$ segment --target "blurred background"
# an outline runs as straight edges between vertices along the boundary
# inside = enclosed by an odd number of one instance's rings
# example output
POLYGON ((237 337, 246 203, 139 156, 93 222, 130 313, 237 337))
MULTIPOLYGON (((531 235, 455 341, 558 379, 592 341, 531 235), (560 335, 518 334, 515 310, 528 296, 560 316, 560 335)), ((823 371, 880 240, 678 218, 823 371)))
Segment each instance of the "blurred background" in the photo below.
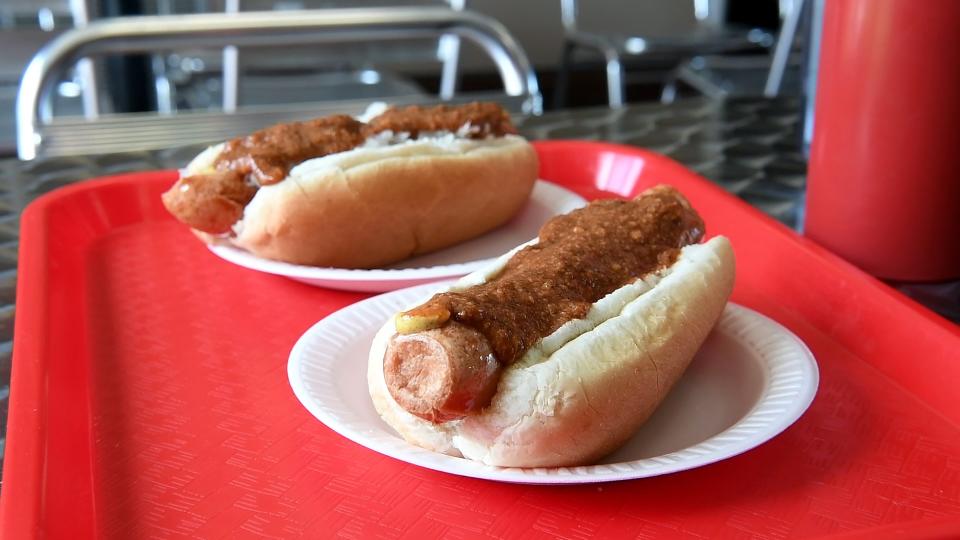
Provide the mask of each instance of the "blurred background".
MULTIPOLYGON (((542 97, 541 109, 617 106, 630 102, 669 100, 690 95, 717 97, 761 94, 768 76, 773 47, 782 23, 799 4, 799 0, 663 0, 611 1, 531 0, 523 3, 507 0, 457 0, 425 2, 278 0, 3 0, 0 6, 0 153, 11 156, 15 151, 15 105, 17 89, 27 63, 42 46, 66 30, 100 20, 137 15, 228 14, 232 12, 411 6, 438 6, 481 13, 502 23, 530 59, 542 97)), ((148 54, 101 56, 66 71, 41 109, 41 118, 81 116, 93 106, 97 115, 151 111, 160 114, 356 99, 369 99, 493 91, 503 88, 495 63, 471 42, 448 37, 437 39, 311 44, 248 48, 187 48, 152 51, 148 54), (225 75, 238 81, 234 91, 225 81, 225 75)), ((798 62, 793 59, 779 93, 790 95, 801 91, 795 73, 798 62)))

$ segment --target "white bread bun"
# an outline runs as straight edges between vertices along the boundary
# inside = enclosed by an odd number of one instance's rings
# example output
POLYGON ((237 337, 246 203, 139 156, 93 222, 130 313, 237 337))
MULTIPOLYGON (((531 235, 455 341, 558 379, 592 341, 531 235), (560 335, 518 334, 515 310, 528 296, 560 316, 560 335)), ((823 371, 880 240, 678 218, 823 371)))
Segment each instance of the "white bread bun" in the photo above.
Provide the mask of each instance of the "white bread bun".
MULTIPOLYGON (((450 133, 382 145, 373 140, 358 148, 305 161, 292 169, 286 179, 275 184, 260 187, 233 228, 235 237, 219 238, 262 257, 298 264, 352 268, 377 267, 456 244, 500 226, 520 211, 528 199, 539 171, 536 152, 524 138, 512 135, 483 139, 465 139, 450 133)), ((183 176, 210 173, 223 146, 218 144, 197 156, 188 166, 183 176)), ((214 240, 209 235, 199 234, 206 241, 214 240)))
MULTIPOLYGON (((437 425, 408 413, 390 396, 383 374, 383 360, 388 342, 395 331, 392 319, 381 328, 372 344, 368 366, 368 385, 375 408, 384 420, 409 442, 428 449, 497 466, 530 467, 574 466, 594 462, 619 447, 643 424, 679 379, 723 311, 734 284, 735 266, 733 251, 726 237, 715 237, 705 243, 685 246, 674 265, 614 291, 594 304, 585 319, 569 321, 539 343, 515 363, 505 369, 491 404, 479 413, 437 425)), ((509 257, 509 253, 487 268, 464 278, 454 289, 495 276, 509 257)))

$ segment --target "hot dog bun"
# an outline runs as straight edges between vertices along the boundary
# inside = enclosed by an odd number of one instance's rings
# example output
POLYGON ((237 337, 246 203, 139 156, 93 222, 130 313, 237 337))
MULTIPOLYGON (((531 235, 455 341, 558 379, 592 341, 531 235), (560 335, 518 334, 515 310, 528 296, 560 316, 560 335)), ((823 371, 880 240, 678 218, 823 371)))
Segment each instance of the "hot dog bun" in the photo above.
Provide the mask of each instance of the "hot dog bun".
MULTIPOLYGON (((466 139, 451 135, 424 138, 383 146, 362 147, 305 161, 292 169, 285 181, 260 187, 233 228, 234 236, 219 238, 201 233, 204 240, 228 242, 263 257, 297 264, 351 268, 366 268, 380 266, 452 245, 487 232, 511 219, 526 203, 536 178, 538 166, 536 152, 525 139, 512 135, 483 139, 466 139)), ((187 168, 185 177, 212 172, 222 144, 198 155, 187 168)))
POLYGON ((262 257, 297 264, 351 268, 379 267, 470 239, 506 222, 521 209, 532 191, 538 168, 536 152, 516 131, 508 112, 496 103, 474 102, 469 104, 370 108, 363 118, 337 115, 279 124, 210 147, 191 161, 175 184, 161 196, 167 209, 206 242, 232 244, 262 257))
MULTIPOLYGON (((388 391, 383 372, 383 356, 396 327, 388 320, 375 337, 368 361, 368 384, 373 403, 380 416, 408 441, 421 447, 498 466, 533 467, 571 466, 592 463, 622 445, 647 419, 678 380, 719 317, 734 285, 734 252, 725 237, 715 237, 705 243, 685 246, 673 265, 620 288, 594 303, 586 318, 569 321, 529 350, 519 361, 505 368, 490 406, 477 413, 446 423, 433 423, 413 415, 399 406, 388 391)), ((509 253, 485 269, 464 278, 453 287, 463 287, 494 276, 510 257, 509 253)))

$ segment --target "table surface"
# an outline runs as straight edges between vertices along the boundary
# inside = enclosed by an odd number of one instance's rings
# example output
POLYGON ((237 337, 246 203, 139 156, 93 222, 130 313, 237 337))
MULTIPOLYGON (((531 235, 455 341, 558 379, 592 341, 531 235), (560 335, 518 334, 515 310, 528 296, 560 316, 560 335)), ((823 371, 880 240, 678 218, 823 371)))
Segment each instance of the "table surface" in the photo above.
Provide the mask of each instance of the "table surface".
MULTIPOLYGON (((569 139, 602 140, 639 146, 670 156, 794 229, 800 224, 807 165, 800 151, 800 103, 794 99, 773 99, 750 98, 721 101, 694 99, 667 105, 656 103, 635 104, 620 110, 597 108, 551 112, 542 116, 518 119, 521 132, 530 139, 569 139)), ((12 159, 0 160, 0 435, 5 434, 9 392, 15 301, 19 217, 24 207, 36 197, 55 188, 89 178, 140 170, 180 168, 201 149, 201 144, 158 151, 42 159, 28 162, 12 159)), ((5 439, 0 438, 0 460, 5 439)))

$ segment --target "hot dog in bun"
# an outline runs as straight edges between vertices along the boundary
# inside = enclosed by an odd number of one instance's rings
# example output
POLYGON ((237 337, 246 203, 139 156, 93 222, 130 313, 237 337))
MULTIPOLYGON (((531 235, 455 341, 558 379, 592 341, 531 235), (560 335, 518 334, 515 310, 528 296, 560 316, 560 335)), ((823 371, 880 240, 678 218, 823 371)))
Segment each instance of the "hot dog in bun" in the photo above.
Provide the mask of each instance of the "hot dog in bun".
POLYGON ((208 148, 189 163, 179 179, 162 197, 167 210, 209 242, 227 242, 266 258, 304 265, 361 268, 380 266, 449 246, 482 234, 509 220, 523 207, 535 182, 538 165, 535 150, 517 134, 506 111, 495 103, 476 103, 460 106, 390 108, 366 122, 344 115, 279 125, 208 148))
POLYGON ((500 466, 539 467, 590 464, 623 444, 646 420, 678 380, 722 312, 734 282, 734 256, 728 240, 719 236, 700 244, 705 225, 684 197, 668 186, 656 186, 633 200, 603 200, 549 221, 536 241, 500 258, 488 268, 475 272, 418 306, 394 316, 377 334, 369 355, 368 386, 379 415, 410 442, 432 450, 500 466))

